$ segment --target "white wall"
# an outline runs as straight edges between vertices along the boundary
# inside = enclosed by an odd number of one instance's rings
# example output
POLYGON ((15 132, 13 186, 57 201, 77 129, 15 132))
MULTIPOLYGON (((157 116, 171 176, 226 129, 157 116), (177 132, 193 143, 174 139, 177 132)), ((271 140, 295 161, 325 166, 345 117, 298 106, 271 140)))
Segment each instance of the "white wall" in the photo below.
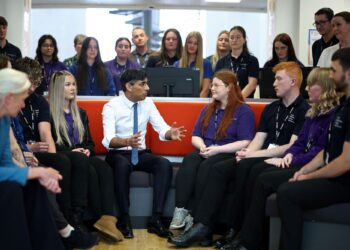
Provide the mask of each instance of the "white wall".
POLYGON ((11 43, 20 48, 23 55, 28 54, 30 45, 30 24, 31 4, 31 0, 1 0, 0 11, 0 15, 3 16, 7 20, 8 24, 7 40, 11 43))
POLYGON ((30 57, 34 58, 36 54, 35 52, 36 50, 39 38, 44 34, 50 34, 56 39, 59 51, 58 56, 62 62, 65 58, 73 56, 75 54, 74 45, 73 41, 76 34, 80 33, 85 34, 86 32, 86 10, 82 9, 32 9, 32 23, 31 42, 30 57))

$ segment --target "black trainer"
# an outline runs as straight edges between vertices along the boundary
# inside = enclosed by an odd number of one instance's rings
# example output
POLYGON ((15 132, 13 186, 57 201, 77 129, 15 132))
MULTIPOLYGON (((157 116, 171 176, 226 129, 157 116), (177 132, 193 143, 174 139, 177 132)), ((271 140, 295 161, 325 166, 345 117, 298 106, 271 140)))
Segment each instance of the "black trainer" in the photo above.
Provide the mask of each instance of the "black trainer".
POLYGON ((85 249, 90 248, 97 244, 99 241, 99 237, 96 233, 86 232, 79 229, 74 229, 76 230, 72 230, 70 236, 66 238, 61 237, 62 241, 64 245, 67 249, 80 248, 85 249))

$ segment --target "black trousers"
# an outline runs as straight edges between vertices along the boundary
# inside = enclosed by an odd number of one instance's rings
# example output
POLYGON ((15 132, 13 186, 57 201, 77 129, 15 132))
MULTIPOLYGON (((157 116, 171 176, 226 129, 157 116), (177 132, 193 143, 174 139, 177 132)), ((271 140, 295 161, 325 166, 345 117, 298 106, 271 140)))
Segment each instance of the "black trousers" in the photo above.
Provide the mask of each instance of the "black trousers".
POLYGON ((229 159, 233 159, 233 154, 231 153, 218 154, 208 158, 207 159, 200 156, 198 150, 185 156, 176 177, 176 198, 175 203, 176 207, 184 207, 191 210, 196 207, 204 190, 208 183, 208 175, 212 167, 222 161, 229 159), (195 204, 190 205, 191 200, 195 204))
POLYGON ((129 191, 130 185, 129 178, 132 171, 142 171, 153 174, 154 178, 153 187, 153 213, 162 213, 166 199, 167 194, 170 187, 172 176, 172 167, 170 161, 162 157, 154 155, 146 151, 139 151, 139 162, 135 167, 131 163, 131 151, 112 150, 107 153, 106 160, 114 170, 115 191, 120 214, 123 217, 129 213, 129 207, 130 203, 129 196, 129 191))
POLYGON ((228 211, 231 211, 231 217, 227 219, 229 222, 229 226, 237 231, 241 229, 244 218, 247 210, 248 210, 252 195, 252 193, 256 178, 270 165, 263 161, 268 158, 264 157, 259 157, 257 158, 247 158, 242 160, 238 162, 237 166, 235 183, 234 194, 231 201, 229 203, 231 207, 228 211))
POLYGON ((64 229, 68 224, 68 222, 61 211, 57 202, 56 196, 57 195, 48 191, 47 193, 50 207, 52 212, 53 220, 54 218, 55 224, 57 229, 60 230, 64 229))
POLYGON ((321 208, 337 203, 348 202, 350 201, 350 177, 348 173, 341 177, 330 179, 317 179, 294 182, 283 183, 277 190, 277 201, 282 224, 281 235, 282 250, 296 250, 301 248, 303 223, 302 212, 305 210, 321 208))
POLYGON ((63 178, 60 182, 60 186, 62 190, 61 194, 57 194, 57 200, 61 209, 61 210, 66 217, 69 216, 71 211, 73 207, 87 207, 87 197, 89 162, 87 157, 83 154, 78 152, 66 151, 62 151, 57 153, 47 153, 39 152, 35 153, 35 155, 41 164, 52 167, 60 172, 63 178))
POLYGON ((247 212, 241 231, 241 236, 244 244, 249 250, 254 249, 260 249, 261 244, 263 237, 268 232, 264 232, 264 225, 267 218, 265 214, 266 199, 270 194, 275 193, 280 185, 288 181, 300 167, 296 166, 292 166, 289 168, 285 169, 274 167, 269 167, 262 172, 257 179, 255 184, 250 206, 247 212))
POLYGON ((207 180, 205 186, 201 187, 202 192, 199 196, 198 202, 196 202, 195 207, 194 217, 195 221, 200 222, 206 225, 211 227, 215 221, 215 218, 219 209, 223 203, 224 197, 226 196, 229 189, 230 188, 229 183, 235 179, 236 167, 236 161, 232 154, 230 154, 230 157, 225 160, 219 161, 213 164, 209 171, 207 180))
POLYGON ((29 181, 25 187, 21 187, 18 183, 6 181, 0 183, 0 240, 2 249, 11 250, 45 250, 49 249, 56 250, 60 250, 64 249, 51 215, 46 190, 36 181, 29 181))
POLYGON ((98 218, 102 215, 114 215, 113 209, 115 202, 114 188, 113 177, 113 172, 110 166, 103 160, 95 156, 91 156, 89 159, 90 166, 89 167, 88 197, 89 206, 94 214, 98 218))

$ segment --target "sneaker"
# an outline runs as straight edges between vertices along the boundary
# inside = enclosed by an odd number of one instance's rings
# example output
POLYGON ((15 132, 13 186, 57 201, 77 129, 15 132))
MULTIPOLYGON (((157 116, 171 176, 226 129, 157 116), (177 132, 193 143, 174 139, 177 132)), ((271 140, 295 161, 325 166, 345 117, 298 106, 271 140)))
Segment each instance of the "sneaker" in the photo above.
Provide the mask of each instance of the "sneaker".
POLYGON ((72 229, 70 236, 66 238, 62 237, 61 238, 64 245, 67 249, 79 248, 80 249, 87 249, 91 248, 98 243, 99 239, 98 235, 96 233, 86 232, 79 229, 74 229, 73 231, 72 229))
POLYGON ((194 219, 189 213, 185 218, 185 225, 184 232, 186 232, 191 229, 194 224, 194 219))
POLYGON ((179 229, 185 226, 185 219, 188 214, 188 210, 183 208, 179 208, 175 207, 174 214, 172 220, 170 224, 170 229, 179 229))

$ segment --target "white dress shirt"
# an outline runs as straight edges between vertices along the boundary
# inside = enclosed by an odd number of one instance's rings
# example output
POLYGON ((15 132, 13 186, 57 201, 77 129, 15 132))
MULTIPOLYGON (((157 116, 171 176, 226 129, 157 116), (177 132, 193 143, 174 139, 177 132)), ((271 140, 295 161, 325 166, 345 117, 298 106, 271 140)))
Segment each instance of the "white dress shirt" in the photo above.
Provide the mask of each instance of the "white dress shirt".
MULTIPOLYGON (((124 95, 123 95, 112 98, 109 102, 104 105, 102 113, 103 119, 103 124, 104 136, 102 143, 108 150, 109 148, 110 141, 115 137, 122 138, 130 138, 133 134, 133 108, 134 102, 131 101, 124 95)), ((141 149, 146 149, 145 140, 146 131, 148 122, 150 122, 155 131, 158 132, 160 140, 166 140, 165 137, 166 132, 171 128, 163 119, 155 105, 152 99, 147 97, 143 100, 138 102, 138 131, 141 131, 141 149)), ((123 147, 118 150, 131 150, 131 147, 123 147)))

